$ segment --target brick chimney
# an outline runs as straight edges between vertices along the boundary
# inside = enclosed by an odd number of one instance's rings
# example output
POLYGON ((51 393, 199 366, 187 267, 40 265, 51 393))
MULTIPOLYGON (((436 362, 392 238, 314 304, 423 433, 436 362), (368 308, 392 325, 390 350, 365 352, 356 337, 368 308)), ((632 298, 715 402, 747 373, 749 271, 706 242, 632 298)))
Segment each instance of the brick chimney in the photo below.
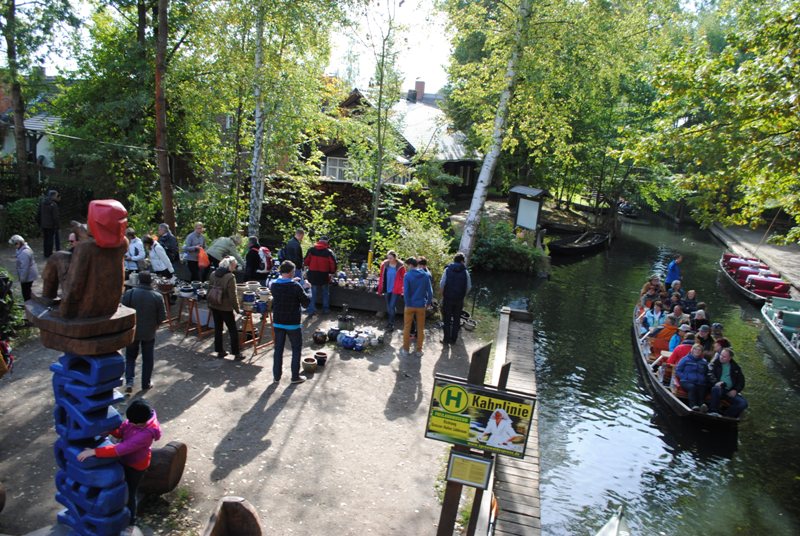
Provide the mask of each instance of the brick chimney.
POLYGON ((423 99, 424 94, 425 90, 425 82, 420 80, 415 81, 416 101, 420 103, 423 99))

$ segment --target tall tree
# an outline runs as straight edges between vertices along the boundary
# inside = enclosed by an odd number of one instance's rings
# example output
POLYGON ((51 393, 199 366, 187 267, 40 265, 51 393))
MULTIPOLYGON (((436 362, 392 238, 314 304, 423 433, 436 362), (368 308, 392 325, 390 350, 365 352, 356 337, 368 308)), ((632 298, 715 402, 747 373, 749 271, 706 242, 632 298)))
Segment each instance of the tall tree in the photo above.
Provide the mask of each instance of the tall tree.
POLYGON ((169 163, 167 131, 166 102, 164 83, 166 72, 167 39, 168 27, 168 0, 158 0, 158 5, 156 45, 155 90, 156 154, 160 181, 161 199, 163 218, 170 228, 175 229, 175 215, 173 201, 173 191, 169 163))
POLYGON ((23 195, 29 195, 31 191, 30 179, 28 175, 28 158, 26 130, 24 125, 25 113, 25 99, 23 93, 23 75, 32 65, 43 60, 43 49, 53 44, 53 36, 59 28, 76 27, 79 23, 72 10, 69 0, 49 0, 45 2, 25 2, 19 3, 15 0, 4 0, 0 14, 0 28, 6 43, 7 66, 4 70, 5 80, 10 85, 14 112, 14 128, 16 148, 18 181, 20 190, 23 195))
POLYGON ((531 7, 531 0, 521 0, 515 24, 515 31, 505 74, 505 86, 501 94, 497 108, 492 133, 492 139, 482 165, 463 232, 459 248, 468 259, 474 246, 476 233, 480 222, 481 212, 487 196, 492 177, 502 146, 510 100, 517 82, 517 64, 524 45, 524 37, 526 36, 531 7))

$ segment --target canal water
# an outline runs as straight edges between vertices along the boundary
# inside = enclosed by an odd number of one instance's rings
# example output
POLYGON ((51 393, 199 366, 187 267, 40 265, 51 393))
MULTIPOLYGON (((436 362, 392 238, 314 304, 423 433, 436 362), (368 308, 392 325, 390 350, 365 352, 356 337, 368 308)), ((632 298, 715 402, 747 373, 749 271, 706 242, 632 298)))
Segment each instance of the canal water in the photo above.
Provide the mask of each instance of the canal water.
POLYGON ((760 320, 760 311, 738 296, 718 272, 717 261, 724 248, 706 232, 692 228, 677 228, 655 218, 647 225, 623 224, 622 232, 609 251, 579 261, 554 267, 550 282, 536 282, 524 277, 475 275, 476 285, 486 289, 478 303, 495 309, 504 304, 531 309, 538 337, 536 350, 541 460, 541 497, 543 534, 592 535, 620 503, 624 505, 634 534, 665 535, 800 534, 800 368, 782 352, 760 320), (663 272, 673 252, 683 253, 684 288, 697 289, 699 300, 707 302, 713 322, 721 322, 747 378, 743 394, 751 405, 736 434, 715 432, 682 423, 658 407, 646 390, 635 365, 631 335, 632 306, 650 272, 663 272))

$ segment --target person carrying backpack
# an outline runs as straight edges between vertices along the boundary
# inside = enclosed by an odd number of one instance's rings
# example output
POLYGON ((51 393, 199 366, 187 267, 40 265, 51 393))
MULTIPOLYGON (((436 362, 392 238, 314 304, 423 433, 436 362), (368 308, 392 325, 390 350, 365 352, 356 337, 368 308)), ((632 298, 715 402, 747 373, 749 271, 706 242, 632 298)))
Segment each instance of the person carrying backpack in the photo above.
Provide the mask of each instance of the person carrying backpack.
POLYGON ((259 281, 263 286, 266 282, 267 277, 271 270, 273 262, 269 248, 260 246, 258 238, 251 235, 248 239, 248 251, 245 258, 245 281, 259 281))

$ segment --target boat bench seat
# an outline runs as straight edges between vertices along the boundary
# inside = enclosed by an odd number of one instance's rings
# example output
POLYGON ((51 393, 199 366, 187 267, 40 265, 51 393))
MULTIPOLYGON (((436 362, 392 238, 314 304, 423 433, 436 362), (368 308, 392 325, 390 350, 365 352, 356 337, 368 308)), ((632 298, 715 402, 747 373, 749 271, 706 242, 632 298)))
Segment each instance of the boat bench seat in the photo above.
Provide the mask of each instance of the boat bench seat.
POLYGON ((773 307, 777 310, 782 310, 790 312, 800 312, 800 300, 787 299, 781 298, 776 298, 772 300, 773 307))
POLYGON ((792 335, 800 330, 800 312, 784 311, 783 314, 783 322, 782 331, 790 340, 792 335))

